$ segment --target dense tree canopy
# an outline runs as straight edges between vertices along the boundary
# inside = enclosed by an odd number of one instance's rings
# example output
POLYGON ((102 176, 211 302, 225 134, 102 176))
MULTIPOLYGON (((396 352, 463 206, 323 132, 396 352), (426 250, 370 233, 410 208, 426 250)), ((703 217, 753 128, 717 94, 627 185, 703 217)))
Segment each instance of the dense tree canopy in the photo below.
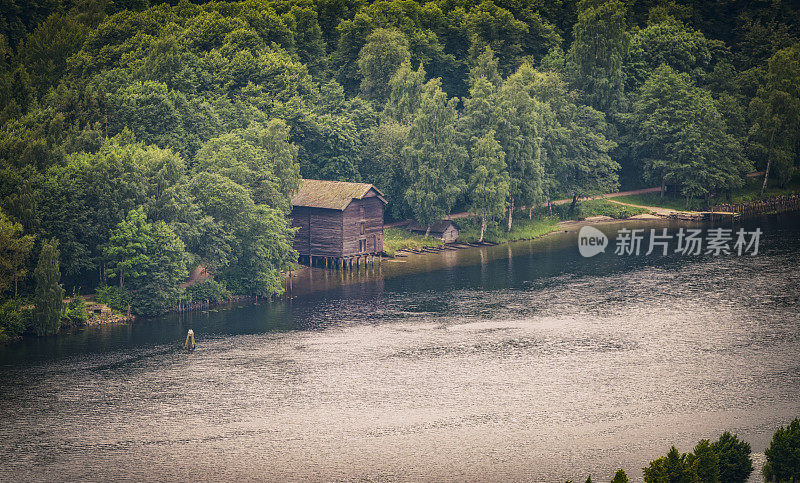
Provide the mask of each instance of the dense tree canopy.
POLYGON ((47 239, 58 238, 59 268, 67 288, 87 292, 121 281, 134 312, 155 313, 175 302, 184 272, 201 264, 233 293, 271 295, 281 291, 280 273, 294 264, 288 202, 301 177, 374 183, 388 196, 390 217, 414 217, 427 224, 454 210, 472 209, 495 221, 505 209, 504 228, 511 230, 514 210, 562 197, 571 198, 663 182, 667 191, 710 203, 742 184, 743 173, 754 168, 766 171, 765 179, 788 184, 800 160, 799 8, 790 2, 636 1, 603 0, 511 2, 504 0, 260 0, 170 3, 45 0, 5 2, 0 10, 0 235, 6 244, 0 278, 2 297, 33 295, 35 259, 47 239), (172 247, 166 252, 136 249, 154 237, 172 247), (155 269, 161 261, 175 269, 155 269))
POLYGON ((676 72, 672 67, 662 63, 648 78, 640 90, 633 107, 632 121, 634 125, 635 139, 633 146, 637 155, 644 163, 644 174, 662 185, 666 183, 675 184, 686 198, 705 197, 741 186, 743 182, 743 175, 752 168, 742 155, 740 146, 735 138, 727 132, 727 127, 709 92, 694 85, 687 75, 676 72))
POLYGON ((649 483, 688 483, 699 482, 703 483, 740 482, 746 482, 753 470, 749 444, 740 440, 729 432, 724 432, 717 441, 711 442, 706 439, 700 440, 695 447, 693 453, 681 454, 673 445, 667 455, 652 461, 644 470, 644 482, 649 483))
POLYGON ((764 476, 771 481, 786 482, 800 480, 800 419, 794 419, 784 428, 782 427, 777 430, 769 446, 765 451, 765 455, 767 459, 767 463, 764 468, 764 476))

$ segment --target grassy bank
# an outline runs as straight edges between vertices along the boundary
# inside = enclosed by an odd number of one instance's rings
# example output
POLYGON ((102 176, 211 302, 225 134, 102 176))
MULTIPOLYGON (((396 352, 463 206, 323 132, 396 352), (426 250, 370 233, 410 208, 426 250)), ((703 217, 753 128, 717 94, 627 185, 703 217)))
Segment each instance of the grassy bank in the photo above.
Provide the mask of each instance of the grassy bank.
MULTIPOLYGON (((745 186, 731 193, 730 199, 726 196, 717 197, 711 201, 712 205, 731 202, 735 203, 744 202, 800 192, 800 176, 796 176, 785 186, 781 187, 776 180, 770 180, 767 188, 762 196, 760 192, 763 181, 763 177, 756 177, 746 178, 745 186)), ((662 200, 660 193, 648 193, 644 194, 614 197, 609 199, 631 204, 660 207, 680 211, 687 210, 686 199, 672 194, 666 194, 662 200)), ((689 201, 688 210, 701 211, 709 209, 704 199, 694 199, 689 201)))
MULTIPOLYGON (((617 219, 623 219, 649 211, 643 208, 629 207, 601 199, 580 201, 572 211, 569 204, 552 206, 552 215, 546 207, 537 207, 533 211, 531 220, 527 210, 519 210, 515 212, 511 232, 506 230, 505 220, 496 220, 490 222, 484 237, 485 241, 499 243, 536 238, 559 229, 558 222, 568 220, 580 220, 594 216, 607 216, 617 219)), ((428 246, 442 245, 442 241, 431 237, 420 237, 400 228, 391 228, 384 231, 384 251, 391 256, 399 249, 416 249, 428 246)), ((461 218, 456 221, 460 229, 459 242, 470 243, 478 242, 480 235, 480 220, 476 218, 461 218)))
MULTIPOLYGON (((517 213, 520 217, 515 220, 510 232, 506 231, 504 222, 500 222, 490 223, 485 233, 484 240, 490 242, 497 243, 534 238, 558 230, 557 224, 560 220, 556 217, 536 218, 529 220, 526 213, 517 213)), ((460 228, 460 233, 458 241, 466 243, 473 243, 478 241, 480 236, 480 227, 481 223, 478 218, 467 218, 457 220, 460 228)))
MULTIPOLYGON (((771 180, 768 184, 763 196, 760 196, 760 191, 763 181, 763 177, 753 178, 747 178, 745 186, 741 189, 734 192, 730 201, 734 203, 745 202, 775 196, 783 195, 800 192, 800 175, 796 175, 788 182, 786 186, 782 187, 778 185, 777 181, 771 180)), ((722 199, 717 202, 722 203, 728 202, 728 199, 722 199)))
MULTIPOLYGON (((616 219, 625 219, 640 214, 647 213, 650 211, 644 208, 626 206, 603 199, 595 199, 582 201, 577 204, 574 210, 570 211, 570 205, 566 204, 554 207, 554 214, 557 214, 561 220, 580 220, 594 216, 607 216, 616 219)), ((539 208, 543 213, 546 208, 539 208)))
POLYGON ((419 249, 425 247, 430 247, 442 245, 443 241, 430 236, 427 237, 414 234, 407 230, 399 228, 386 228, 383 235, 384 245, 384 252, 390 256, 394 256, 398 250, 407 249, 419 249))
MULTIPOLYGON (((609 199, 631 204, 658 207, 680 211, 687 211, 686 199, 669 195, 665 195, 662 200, 660 193, 644 193, 646 194, 631 195, 614 197, 609 199)), ((705 209, 704 204, 704 200, 695 199, 689 201, 688 210, 695 211, 702 211, 705 209)))

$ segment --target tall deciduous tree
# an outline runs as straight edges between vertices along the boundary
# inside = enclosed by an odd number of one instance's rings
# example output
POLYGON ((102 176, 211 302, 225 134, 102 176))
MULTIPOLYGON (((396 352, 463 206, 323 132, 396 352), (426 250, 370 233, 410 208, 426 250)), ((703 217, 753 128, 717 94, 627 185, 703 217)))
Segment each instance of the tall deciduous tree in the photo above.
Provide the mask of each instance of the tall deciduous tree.
POLYGON ((434 79, 426 83, 422 96, 421 105, 410 127, 407 146, 402 151, 404 170, 409 181, 409 185, 404 194, 405 201, 418 221, 428 226, 450 212, 458 196, 463 192, 465 185, 464 181, 460 176, 460 171, 466 158, 465 148, 459 143, 456 127, 457 114, 456 107, 458 98, 448 99, 441 87, 440 79, 434 79))
POLYGON ((503 82, 498 72, 498 62, 490 48, 486 47, 477 57, 470 71, 470 96, 464 100, 463 116, 461 120, 462 130, 467 141, 474 138, 482 138, 490 130, 495 132, 495 138, 504 153, 510 177, 510 182, 507 205, 508 209, 507 230, 511 230, 514 209, 519 204, 533 205, 542 194, 543 167, 541 163, 541 139, 539 131, 541 127, 541 105, 531 97, 528 82, 532 68, 527 62, 503 82))
POLYGON ((404 197, 405 189, 408 184, 401 160, 403 147, 406 143, 409 131, 409 125, 399 123, 393 119, 386 119, 369 131, 365 141, 363 161, 360 171, 365 181, 369 182, 377 186, 387 197, 392 216, 399 218, 404 212, 404 197))
POLYGON ((129 212, 126 218, 113 230, 105 252, 110 267, 109 274, 119 276, 120 286, 135 291, 133 311, 143 315, 155 315, 168 308, 175 300, 176 288, 187 277, 185 245, 170 226, 162 221, 148 222, 143 207, 129 212))
POLYGON ((497 138, 504 150, 510 176, 509 204, 507 230, 511 230, 514 208, 519 205, 529 205, 529 216, 533 205, 541 200, 544 187, 544 164, 542 142, 544 134, 544 120, 549 110, 547 105, 534 98, 532 94, 533 83, 536 73, 531 64, 525 63, 513 74, 507 78, 501 87, 498 94, 499 99, 500 119, 498 126, 497 138))
POLYGON ((125 219, 118 224, 113 231, 104 252, 109 264, 108 274, 112 277, 118 277, 120 287, 124 288, 126 282, 134 289, 139 287, 148 277, 151 262, 148 256, 148 248, 153 245, 147 220, 143 209, 140 208, 129 212, 125 219))
POLYGON ((27 262, 34 240, 34 235, 23 235, 23 229, 21 224, 14 222, 0 209, 0 297, 14 285, 14 297, 18 295, 18 281, 27 275, 27 262))
POLYGON ((58 240, 54 238, 43 243, 38 262, 34 272, 36 284, 34 299, 33 328, 36 334, 40 336, 53 334, 57 333, 60 327, 61 310, 63 301, 64 291, 60 283, 58 240))
POLYGON ((761 191, 762 195, 766 187, 771 172, 774 168, 782 185, 791 178, 795 168, 794 163, 800 148, 800 44, 796 44, 792 47, 780 50, 769 59, 767 72, 763 85, 759 88, 757 96, 750 103, 750 113, 753 123, 751 130, 751 149, 757 158, 766 158, 766 166, 761 191))
POLYGON ((389 96, 384 109, 384 114, 389 117, 401 123, 408 123, 413 117, 420 105, 422 92, 425 82, 426 73, 424 68, 421 64, 416 71, 412 69, 410 61, 404 61, 391 78, 389 82, 389 96))
POLYGON ((361 93, 367 98, 375 101, 382 105, 389 96, 390 91, 389 82, 392 76, 404 62, 410 61, 410 55, 407 38, 403 33, 396 29, 379 28, 369 35, 366 43, 361 50, 358 57, 358 66, 362 76, 361 85, 361 93))
POLYGON ((744 174, 751 168, 742 154, 738 141, 728 133, 724 122, 709 92, 696 87, 685 74, 679 74, 666 64, 656 69, 641 88, 634 103, 632 119, 635 138, 633 145, 637 156, 641 161, 646 175, 662 184, 669 183, 676 184, 688 201, 694 197, 705 197, 706 201, 720 192, 742 186, 744 174))
POLYGON ((629 44, 626 21, 626 6, 621 0, 581 0, 578 5, 579 11, 578 18, 573 29, 574 40, 569 52, 569 58, 575 69, 573 81, 583 92, 589 105, 603 112, 613 111, 623 96, 624 86, 623 64, 629 44))
POLYGON ((505 160, 505 154, 496 139, 494 130, 490 130, 480 138, 473 138, 470 155, 471 161, 471 172, 468 185, 468 197, 470 204, 470 212, 481 217, 481 229, 479 241, 482 243, 487 226, 487 221, 502 215, 505 210, 510 188, 510 181, 505 160))
POLYGON ((462 117, 460 121, 461 129, 468 143, 472 137, 480 137, 490 130, 497 130, 501 114, 498 102, 498 91, 502 84, 502 80, 498 72, 498 62, 491 49, 487 46, 478 56, 470 71, 469 78, 469 96, 463 100, 464 106, 462 117))
POLYGON ((573 200, 573 209, 579 197, 612 191, 617 188, 619 165, 611 158, 610 152, 617 145, 606 137, 607 127, 605 116, 594 108, 578 103, 577 94, 569 89, 560 74, 553 72, 539 72, 528 69, 526 83, 535 100, 545 104, 547 108, 540 111, 542 122, 541 134, 545 169, 544 184, 545 195, 549 200, 556 196, 571 196, 573 200))

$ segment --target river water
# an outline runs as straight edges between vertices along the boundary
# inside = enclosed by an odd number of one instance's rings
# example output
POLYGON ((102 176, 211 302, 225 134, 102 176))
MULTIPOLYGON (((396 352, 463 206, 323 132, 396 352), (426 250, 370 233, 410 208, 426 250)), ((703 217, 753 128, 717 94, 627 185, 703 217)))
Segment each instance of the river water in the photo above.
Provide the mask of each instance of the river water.
MULTIPOLYGON (((619 467, 641 481, 641 468, 674 445, 689 452, 697 441, 730 429, 752 445, 758 467, 774 430, 800 415, 800 216, 760 217, 745 226, 764 230, 758 256, 619 256, 611 249, 589 260, 579 256, 574 230, 529 242, 405 258, 355 273, 319 270, 301 272, 292 278, 292 298, 265 304, 137 322, 132 325, 92 328, 53 338, 29 340, 0 349, 0 480, 104 480, 123 477, 144 480, 281 479, 580 480, 607 481, 619 467), (178 350, 189 327, 197 334, 198 350, 190 355, 178 350)), ((621 225, 609 224, 599 228, 612 237, 621 225)))

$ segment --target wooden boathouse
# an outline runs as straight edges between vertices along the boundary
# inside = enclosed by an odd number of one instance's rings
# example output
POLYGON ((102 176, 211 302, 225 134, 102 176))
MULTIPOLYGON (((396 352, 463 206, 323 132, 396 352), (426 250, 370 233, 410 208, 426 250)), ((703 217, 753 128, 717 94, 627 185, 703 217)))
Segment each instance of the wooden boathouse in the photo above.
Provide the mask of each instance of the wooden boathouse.
POLYGON ((424 225, 414 221, 407 226, 407 230, 408 230, 415 234, 423 236, 427 234, 432 237, 437 238, 447 243, 452 243, 456 241, 460 233, 458 225, 451 220, 441 220, 428 225, 424 225))
POLYGON ((298 191, 291 199, 293 207, 291 212, 292 226, 299 228, 295 235, 294 246, 300 256, 300 261, 305 263, 344 268, 362 263, 374 262, 374 258, 383 251, 383 218, 386 201, 382 193, 371 184, 303 179, 298 191))

